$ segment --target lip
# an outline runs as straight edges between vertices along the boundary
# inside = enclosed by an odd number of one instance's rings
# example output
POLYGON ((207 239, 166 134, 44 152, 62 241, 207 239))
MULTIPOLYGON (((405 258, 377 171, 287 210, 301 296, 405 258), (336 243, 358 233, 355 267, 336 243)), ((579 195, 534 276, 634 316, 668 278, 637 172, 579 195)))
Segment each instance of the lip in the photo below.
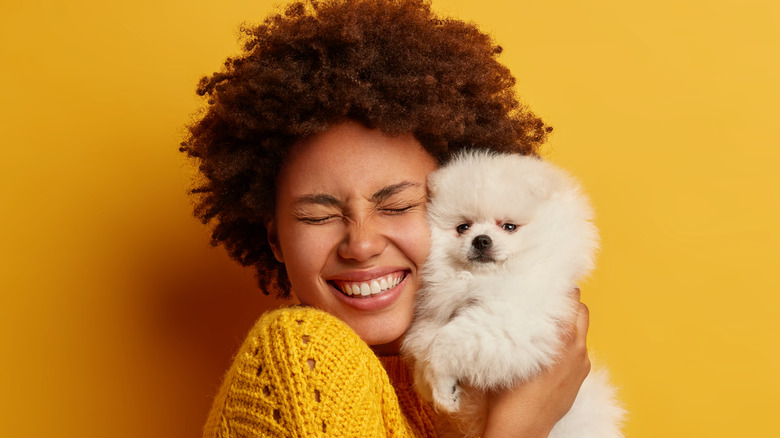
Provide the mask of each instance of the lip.
POLYGON ((489 256, 485 255, 480 255, 468 259, 472 262, 482 264, 493 263, 497 260, 489 256))
POLYGON ((327 283, 331 290, 341 302, 352 308, 362 311, 374 311, 381 310, 393 304, 402 294, 411 277, 411 273, 408 269, 398 268, 378 268, 365 271, 346 272, 328 279, 327 283), (378 295, 366 297, 354 297, 344 294, 340 289, 335 286, 335 281, 360 282, 365 282, 370 280, 388 275, 394 273, 398 273, 404 276, 400 283, 394 287, 378 295))

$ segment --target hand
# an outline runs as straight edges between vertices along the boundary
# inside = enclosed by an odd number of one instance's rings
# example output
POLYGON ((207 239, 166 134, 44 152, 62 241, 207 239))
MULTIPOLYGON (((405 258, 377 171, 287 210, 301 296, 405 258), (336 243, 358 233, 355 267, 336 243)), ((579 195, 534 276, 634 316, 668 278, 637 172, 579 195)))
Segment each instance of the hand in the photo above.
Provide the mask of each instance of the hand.
POLYGON ((578 311, 573 321, 569 321, 563 331, 562 348, 554 365, 532 379, 508 390, 489 394, 488 399, 488 416, 483 438, 512 437, 547 437, 554 426, 570 409, 584 380, 590 371, 590 361, 587 354, 586 339, 589 322, 589 312, 587 306, 580 302, 580 292, 578 287, 573 293, 578 305, 578 311))

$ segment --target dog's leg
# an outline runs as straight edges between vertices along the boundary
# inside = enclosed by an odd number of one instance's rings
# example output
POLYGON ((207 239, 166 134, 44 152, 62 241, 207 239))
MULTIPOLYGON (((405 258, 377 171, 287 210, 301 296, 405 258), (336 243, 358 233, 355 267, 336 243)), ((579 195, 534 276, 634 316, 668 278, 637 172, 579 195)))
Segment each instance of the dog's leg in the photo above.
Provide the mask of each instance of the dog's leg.
POLYGON ((475 335, 471 329, 465 329, 459 323, 460 317, 456 317, 445 325, 438 327, 428 345, 426 364, 419 374, 430 389, 434 403, 438 409, 451 413, 459 410, 463 390, 459 381, 464 377, 464 372, 475 364, 468 348, 463 349, 465 343, 475 335))
POLYGON ((450 413, 458 411, 460 404, 462 389, 459 384, 457 376, 453 373, 449 372, 445 369, 450 367, 440 367, 434 362, 422 370, 422 376, 424 380, 431 389, 431 395, 437 409, 450 413))
POLYGON ((437 368, 438 361, 434 359, 437 355, 433 348, 436 337, 442 328, 442 323, 431 318, 418 318, 406 334, 403 347, 406 354, 414 360, 414 380, 417 391, 424 399, 438 403, 441 398, 441 391, 437 389, 440 385, 439 376, 444 372, 439 365, 437 368))

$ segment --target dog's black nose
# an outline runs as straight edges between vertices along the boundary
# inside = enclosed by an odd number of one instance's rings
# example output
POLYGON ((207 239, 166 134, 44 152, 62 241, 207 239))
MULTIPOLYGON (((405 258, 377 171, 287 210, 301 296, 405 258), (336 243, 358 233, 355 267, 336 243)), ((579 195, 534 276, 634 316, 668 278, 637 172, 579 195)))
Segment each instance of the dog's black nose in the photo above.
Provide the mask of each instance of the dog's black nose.
POLYGON ((476 249, 480 251, 485 251, 489 249, 492 245, 492 239, 487 235, 483 234, 475 237, 472 242, 472 246, 476 249))

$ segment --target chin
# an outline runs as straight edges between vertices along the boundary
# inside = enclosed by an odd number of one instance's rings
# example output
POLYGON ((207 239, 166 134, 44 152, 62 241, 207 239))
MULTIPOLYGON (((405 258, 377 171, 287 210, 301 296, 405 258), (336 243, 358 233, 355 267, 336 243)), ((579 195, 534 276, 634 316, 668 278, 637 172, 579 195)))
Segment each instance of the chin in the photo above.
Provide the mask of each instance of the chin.
POLYGON ((400 340, 412 322, 414 314, 414 305, 412 300, 404 300, 403 296, 389 308, 371 312, 357 311, 353 309, 342 309, 342 312, 338 312, 337 316, 348 324, 362 340, 372 347, 398 343, 394 350, 383 354, 398 354, 400 347, 400 340))
MULTIPOLYGON (((484 426, 485 394, 489 391, 501 391, 530 379, 552 365, 561 346, 561 321, 571 321, 578 305, 572 294, 577 281, 591 273, 598 245, 598 233, 592 222, 593 212, 578 183, 561 169, 534 157, 467 151, 429 176, 428 218, 432 242, 430 254, 422 270, 422 286, 418 294, 415 318, 404 339, 402 351, 414 365, 415 383, 422 396, 431 400, 438 411, 450 414, 455 424, 466 436, 478 436, 484 426)), ((623 412, 603 370, 596 370, 588 376, 570 412, 561 419, 549 436, 557 438, 620 437, 623 412)))
POLYGON ((407 318, 397 317, 384 318, 368 317, 357 320, 346 321, 361 338, 371 347, 382 349, 383 355, 394 354, 398 354, 400 347, 400 340, 411 323, 412 318, 411 313, 407 318))

